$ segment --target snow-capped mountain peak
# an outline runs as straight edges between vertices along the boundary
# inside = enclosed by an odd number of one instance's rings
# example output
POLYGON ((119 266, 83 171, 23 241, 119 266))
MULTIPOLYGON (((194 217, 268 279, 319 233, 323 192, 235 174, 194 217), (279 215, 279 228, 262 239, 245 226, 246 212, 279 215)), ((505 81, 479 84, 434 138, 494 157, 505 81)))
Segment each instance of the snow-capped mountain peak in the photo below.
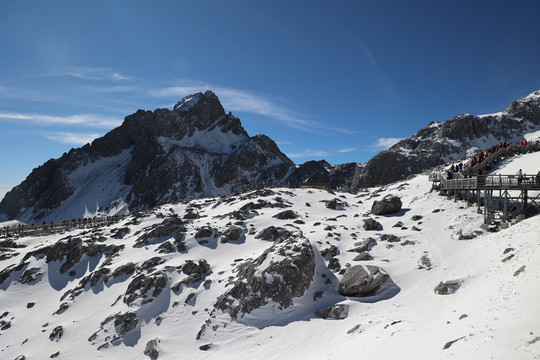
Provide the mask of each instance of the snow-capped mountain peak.
POLYGON ((203 94, 199 92, 191 94, 185 97, 174 106, 174 110, 179 111, 187 111, 191 109, 192 107, 196 105, 203 96, 203 94))

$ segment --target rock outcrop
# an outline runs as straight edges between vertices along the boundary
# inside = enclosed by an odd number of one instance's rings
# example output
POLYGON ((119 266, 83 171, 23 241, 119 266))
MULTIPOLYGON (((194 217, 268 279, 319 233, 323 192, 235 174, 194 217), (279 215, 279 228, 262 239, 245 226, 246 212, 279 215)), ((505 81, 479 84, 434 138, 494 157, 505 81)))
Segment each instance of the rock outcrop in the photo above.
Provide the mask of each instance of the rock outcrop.
POLYGON ((293 299, 302 296, 310 286, 315 272, 315 254, 309 241, 303 238, 302 234, 298 232, 290 232, 287 238, 281 238, 256 259, 243 261, 236 269, 236 279, 231 282, 232 287, 218 298, 214 307, 228 313, 233 318, 241 317, 245 314, 262 307, 272 301, 279 304, 280 308, 287 308, 293 305, 293 299))

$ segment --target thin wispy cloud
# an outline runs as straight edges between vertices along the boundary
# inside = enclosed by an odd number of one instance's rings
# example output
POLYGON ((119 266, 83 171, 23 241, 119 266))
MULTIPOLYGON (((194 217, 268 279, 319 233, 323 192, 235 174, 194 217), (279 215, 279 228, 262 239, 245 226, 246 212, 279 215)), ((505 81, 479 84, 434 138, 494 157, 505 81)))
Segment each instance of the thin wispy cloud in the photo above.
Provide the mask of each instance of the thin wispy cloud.
POLYGON ((95 139, 101 136, 101 134, 74 133, 70 132, 54 132, 45 134, 45 137, 50 140, 61 143, 73 145, 84 145, 91 142, 95 139))
POLYGON ((297 158, 304 158, 323 157, 327 157, 331 155, 329 152, 322 150, 315 150, 307 149, 300 152, 294 153, 287 153, 286 155, 290 158, 292 159, 297 158))
POLYGON ((0 113, 0 120, 29 122, 33 124, 48 125, 83 125, 88 127, 105 128, 111 128, 119 126, 122 122, 122 119, 94 114, 80 114, 65 116, 54 116, 42 114, 31 114, 9 113, 0 113))
POLYGON ((156 97, 173 97, 180 98, 195 92, 207 89, 213 89, 226 109, 235 112, 244 112, 258 115, 262 115, 281 122, 285 125, 306 132, 315 132, 328 131, 349 134, 355 134, 359 132, 347 128, 330 126, 324 123, 306 119, 295 111, 266 96, 243 90, 216 86, 201 82, 193 84, 168 87, 150 91, 149 95, 156 97))
POLYGON ((22 100, 27 101, 43 101, 47 102, 60 101, 61 97, 56 94, 49 92, 36 90, 35 88, 23 88, 14 86, 8 87, 0 86, 0 97, 10 99, 22 100))
POLYGON ((385 137, 377 139, 376 143, 372 146, 373 150, 385 150, 389 148, 400 141, 404 139, 400 138, 388 138, 385 137))
MULTIPOLYGON (((38 99, 47 100, 47 96, 54 96, 49 101, 60 101, 79 104, 83 107, 89 107, 85 99, 92 99, 96 96, 107 96, 111 101, 99 101, 94 107, 105 109, 114 103, 114 112, 127 114, 130 110, 119 111, 118 106, 128 109, 130 107, 137 108, 137 103, 142 99, 150 97, 157 99, 164 99, 163 104, 155 104, 159 107, 172 108, 177 101, 186 96, 195 92, 211 89, 216 93, 227 112, 228 111, 259 115, 271 122, 278 122, 284 126, 308 133, 317 134, 323 134, 336 137, 342 134, 357 134, 358 131, 338 126, 334 126, 335 122, 322 122, 309 119, 304 115, 292 108, 282 99, 254 92, 209 84, 201 81, 194 80, 167 87, 158 88, 122 81, 131 79, 120 71, 116 71, 109 68, 79 67, 77 68, 67 68, 62 71, 52 72, 45 76, 66 76, 84 79, 106 79, 115 80, 110 83, 106 82, 79 84, 68 93, 43 92, 34 94, 26 93, 20 98, 38 99), (112 96, 108 94, 121 94, 121 97, 112 96), (171 99, 175 102, 168 103, 171 99)), ((40 113, 4 112, 0 114, 0 120, 23 122, 44 126, 63 125, 77 127, 88 127, 110 129, 121 125, 123 118, 93 114, 77 114, 60 116, 40 113)), ((2 85, 0 89, 0 96, 13 96, 14 92, 2 85)), ((326 152, 320 156, 327 156, 326 152)))
POLYGON ((204 85, 199 86, 175 86, 158 89, 151 90, 148 92, 150 96, 157 97, 175 97, 179 98, 199 91, 203 91, 204 85))
POLYGON ((104 80, 123 81, 132 80, 133 77, 124 75, 117 71, 113 69, 104 67, 71 67, 52 72, 40 75, 43 76, 63 76, 72 77, 80 79, 91 80, 104 80))
POLYGON ((120 73, 116 72, 111 75, 112 79, 120 81, 132 80, 133 78, 133 77, 121 75, 120 73))
POLYGON ((377 67, 378 67, 378 65, 372 52, 365 42, 362 41, 361 43, 363 52, 366 59, 372 66, 377 67))
POLYGON ((350 148, 345 148, 337 150, 332 151, 322 150, 316 150, 308 149, 298 152, 286 153, 287 156, 292 159, 297 158, 329 158, 334 156, 338 153, 348 153, 353 152, 359 149, 352 147, 348 147, 350 148))

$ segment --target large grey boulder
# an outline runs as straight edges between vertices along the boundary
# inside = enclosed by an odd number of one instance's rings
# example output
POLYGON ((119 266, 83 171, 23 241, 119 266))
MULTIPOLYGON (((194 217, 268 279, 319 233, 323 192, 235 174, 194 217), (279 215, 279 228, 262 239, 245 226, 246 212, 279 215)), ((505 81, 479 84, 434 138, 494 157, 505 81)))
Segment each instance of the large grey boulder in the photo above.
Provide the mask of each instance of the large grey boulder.
POLYGON ((391 194, 384 197, 383 199, 374 201, 371 210, 372 214, 377 215, 383 215, 396 213, 400 211, 402 207, 401 199, 397 196, 391 194))
POLYGON ((338 286, 340 294, 346 296, 352 296, 356 297, 369 296, 375 294, 380 288, 389 279, 389 275, 380 268, 376 266, 366 265, 368 266, 355 265, 347 268, 338 286))

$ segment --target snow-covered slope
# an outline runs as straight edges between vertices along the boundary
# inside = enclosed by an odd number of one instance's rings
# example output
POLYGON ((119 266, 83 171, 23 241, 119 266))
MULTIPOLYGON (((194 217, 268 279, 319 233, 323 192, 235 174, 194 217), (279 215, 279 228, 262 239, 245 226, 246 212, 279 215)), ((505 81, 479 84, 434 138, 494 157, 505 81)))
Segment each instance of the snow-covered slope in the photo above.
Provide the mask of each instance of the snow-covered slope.
MULTIPOLYGON (((408 180, 354 194, 300 189, 263 189, 225 197, 202 199, 167 205, 131 215, 108 227, 77 229, 65 233, 0 240, 0 359, 14 359, 23 354, 28 360, 55 357, 62 359, 151 359, 334 359, 351 358, 396 359, 540 359, 540 329, 538 325, 540 289, 540 216, 530 217, 505 229, 481 230, 483 216, 464 203, 447 199, 432 190, 426 174, 408 180), (376 293, 361 297, 341 295, 338 288, 348 265, 378 266, 390 278, 376 293), (397 214, 376 216, 370 213, 373 202, 390 194, 400 196, 403 206, 397 214), (342 305, 335 319, 324 319, 314 313, 332 305, 342 305), (364 230, 364 221, 370 217, 382 224, 377 230, 364 230), (444 296, 435 291, 442 281, 448 285, 444 296)), ((527 173, 535 173, 540 162, 540 152, 508 158, 495 172, 507 173, 521 167, 527 173)))

